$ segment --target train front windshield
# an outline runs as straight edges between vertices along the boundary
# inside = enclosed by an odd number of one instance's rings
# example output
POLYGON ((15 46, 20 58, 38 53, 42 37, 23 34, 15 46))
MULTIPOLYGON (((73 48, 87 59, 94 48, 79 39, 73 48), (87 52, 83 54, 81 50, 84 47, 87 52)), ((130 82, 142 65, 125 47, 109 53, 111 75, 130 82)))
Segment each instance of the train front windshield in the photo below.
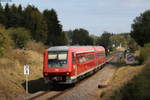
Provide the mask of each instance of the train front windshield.
POLYGON ((49 52, 48 55, 48 68, 64 68, 67 64, 67 52, 49 52))

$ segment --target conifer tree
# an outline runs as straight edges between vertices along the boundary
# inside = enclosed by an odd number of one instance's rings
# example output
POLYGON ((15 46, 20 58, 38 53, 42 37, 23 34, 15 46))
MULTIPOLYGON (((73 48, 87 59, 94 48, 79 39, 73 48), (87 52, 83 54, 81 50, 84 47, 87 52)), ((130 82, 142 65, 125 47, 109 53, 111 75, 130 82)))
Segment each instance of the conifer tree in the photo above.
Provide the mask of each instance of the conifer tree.
POLYGON ((19 20, 18 9, 14 3, 10 8, 10 11, 11 17, 9 21, 9 27, 16 27, 20 26, 19 23, 19 22, 18 18, 19 20))
POLYGON ((10 22, 11 17, 11 13, 8 3, 5 5, 5 7, 4 11, 6 20, 5 24, 6 28, 10 27, 11 26, 9 20, 10 22))
POLYGON ((47 44, 50 45, 55 45, 53 46, 58 45, 64 45, 67 43, 64 41, 67 41, 67 39, 62 31, 62 26, 59 22, 58 17, 57 19, 57 15, 54 9, 50 9, 52 10, 44 10, 43 14, 46 20, 48 27, 48 37, 47 44))
POLYGON ((1 24, 5 25, 6 23, 6 19, 4 14, 4 10, 0 2, 0 24, 1 24))
POLYGON ((31 30, 32 39, 36 40, 36 41, 45 43, 47 40, 47 25, 44 18, 37 8, 36 8, 33 6, 29 5, 25 10, 25 27, 31 30))

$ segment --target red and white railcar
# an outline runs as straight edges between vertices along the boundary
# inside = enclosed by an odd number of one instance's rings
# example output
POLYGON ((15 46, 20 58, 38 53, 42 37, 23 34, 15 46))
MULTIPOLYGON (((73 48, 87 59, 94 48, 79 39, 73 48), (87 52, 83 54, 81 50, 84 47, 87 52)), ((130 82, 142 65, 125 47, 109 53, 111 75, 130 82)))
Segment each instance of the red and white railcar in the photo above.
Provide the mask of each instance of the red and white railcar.
POLYGON ((102 67, 106 60, 105 53, 105 49, 101 46, 56 46, 48 49, 44 52, 44 61, 43 72, 44 78, 46 82, 54 83, 58 83, 63 84, 61 83, 69 84, 74 83, 86 76, 93 73, 102 67))

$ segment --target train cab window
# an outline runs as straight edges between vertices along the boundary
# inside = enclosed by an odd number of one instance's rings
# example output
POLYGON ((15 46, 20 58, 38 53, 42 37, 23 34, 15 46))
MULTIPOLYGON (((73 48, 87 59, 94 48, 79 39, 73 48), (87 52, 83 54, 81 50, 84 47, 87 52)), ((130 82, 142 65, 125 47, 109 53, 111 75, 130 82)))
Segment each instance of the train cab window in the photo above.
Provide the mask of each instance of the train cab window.
POLYGON ((67 54, 58 54, 58 60, 66 60, 67 56, 67 54))
POLYGON ((53 53, 55 54, 52 53, 48 55, 48 59, 57 59, 57 54, 53 53))
POLYGON ((48 55, 48 68, 62 68, 66 66, 67 62, 67 52, 49 52, 48 55))

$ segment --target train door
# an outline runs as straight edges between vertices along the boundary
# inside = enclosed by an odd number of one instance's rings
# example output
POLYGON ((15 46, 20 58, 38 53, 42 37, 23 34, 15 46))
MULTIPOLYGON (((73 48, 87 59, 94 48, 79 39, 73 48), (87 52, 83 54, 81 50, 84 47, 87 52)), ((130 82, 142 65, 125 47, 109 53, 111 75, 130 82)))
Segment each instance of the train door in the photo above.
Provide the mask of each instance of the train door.
POLYGON ((99 65, 98 60, 99 56, 98 58, 98 53, 96 51, 95 56, 96 62, 96 66, 98 66, 99 65))
POLYGON ((75 77, 78 73, 78 69, 77 62, 77 57, 76 53, 73 52, 72 55, 72 62, 74 71, 75 77))

